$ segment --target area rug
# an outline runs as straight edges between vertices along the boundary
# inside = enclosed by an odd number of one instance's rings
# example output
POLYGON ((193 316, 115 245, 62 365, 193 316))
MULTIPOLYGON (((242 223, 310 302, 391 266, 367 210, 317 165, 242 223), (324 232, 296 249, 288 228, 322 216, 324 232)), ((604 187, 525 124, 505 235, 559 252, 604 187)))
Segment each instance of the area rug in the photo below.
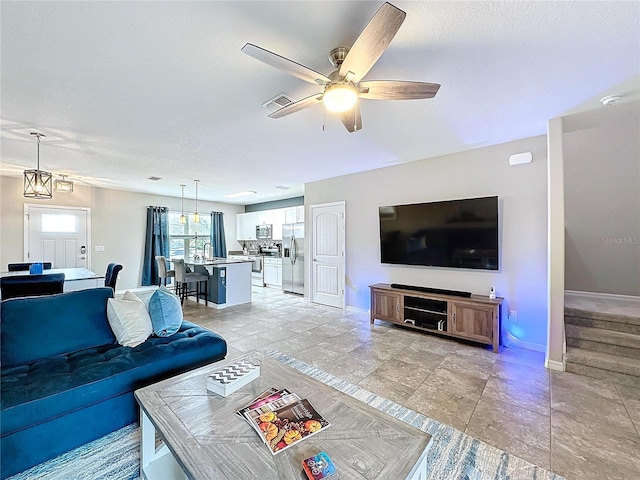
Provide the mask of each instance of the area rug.
MULTIPOLYGON (((267 355, 373 407, 432 435, 433 440, 428 449, 427 480, 565 480, 559 476, 487 444, 451 427, 409 409, 278 351, 268 350, 267 355)), ((8 480, 130 480, 139 479, 139 427, 131 425, 14 476, 8 480)))

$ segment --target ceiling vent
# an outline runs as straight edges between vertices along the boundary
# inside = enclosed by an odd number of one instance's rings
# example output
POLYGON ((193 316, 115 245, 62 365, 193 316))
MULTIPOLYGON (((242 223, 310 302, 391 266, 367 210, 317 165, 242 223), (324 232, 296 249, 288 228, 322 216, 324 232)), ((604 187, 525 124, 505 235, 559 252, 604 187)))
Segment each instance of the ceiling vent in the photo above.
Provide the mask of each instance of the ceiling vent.
POLYGON ((146 179, 153 181, 157 181, 161 180, 161 177, 153 176, 151 176, 146 179))
POLYGON ((292 98, 288 96, 283 93, 280 94, 264 103, 263 102, 263 106, 272 111, 276 111, 293 103, 294 103, 292 98))

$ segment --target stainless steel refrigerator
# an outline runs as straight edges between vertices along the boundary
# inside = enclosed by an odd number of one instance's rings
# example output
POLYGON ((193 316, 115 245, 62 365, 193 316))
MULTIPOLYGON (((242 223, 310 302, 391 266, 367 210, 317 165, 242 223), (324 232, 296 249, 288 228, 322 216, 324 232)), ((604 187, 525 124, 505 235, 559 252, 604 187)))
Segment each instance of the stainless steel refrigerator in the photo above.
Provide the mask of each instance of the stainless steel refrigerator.
POLYGON ((301 294, 304 294, 304 223, 296 223, 294 224, 283 224, 283 229, 282 234, 283 238, 282 251, 282 281, 283 291, 301 294))

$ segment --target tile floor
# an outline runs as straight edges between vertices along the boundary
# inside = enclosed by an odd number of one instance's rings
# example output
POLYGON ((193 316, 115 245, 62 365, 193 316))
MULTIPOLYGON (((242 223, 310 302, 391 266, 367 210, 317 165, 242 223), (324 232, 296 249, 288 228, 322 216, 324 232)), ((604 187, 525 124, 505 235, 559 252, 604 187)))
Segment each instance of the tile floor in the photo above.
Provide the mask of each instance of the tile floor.
POLYGON ((273 348, 458 429, 487 443, 572 480, 607 479, 640 479, 640 390, 570 373, 550 371, 544 368, 544 355, 538 352, 505 348, 497 355, 488 349, 398 327, 378 320, 371 326, 367 312, 350 309, 344 311, 311 303, 301 297, 266 288, 253 287, 253 303, 217 310, 189 301, 184 304, 185 318, 221 334, 228 341, 230 357, 251 350, 273 348))

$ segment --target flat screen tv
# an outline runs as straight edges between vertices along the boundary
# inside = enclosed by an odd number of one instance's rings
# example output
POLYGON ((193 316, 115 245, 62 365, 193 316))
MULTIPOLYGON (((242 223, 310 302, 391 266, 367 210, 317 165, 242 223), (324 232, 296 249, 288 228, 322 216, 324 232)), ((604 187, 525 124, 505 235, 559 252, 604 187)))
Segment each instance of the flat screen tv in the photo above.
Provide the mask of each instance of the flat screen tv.
POLYGON ((381 263, 474 269, 498 270, 499 265, 498 196, 425 203, 379 207, 381 263))

